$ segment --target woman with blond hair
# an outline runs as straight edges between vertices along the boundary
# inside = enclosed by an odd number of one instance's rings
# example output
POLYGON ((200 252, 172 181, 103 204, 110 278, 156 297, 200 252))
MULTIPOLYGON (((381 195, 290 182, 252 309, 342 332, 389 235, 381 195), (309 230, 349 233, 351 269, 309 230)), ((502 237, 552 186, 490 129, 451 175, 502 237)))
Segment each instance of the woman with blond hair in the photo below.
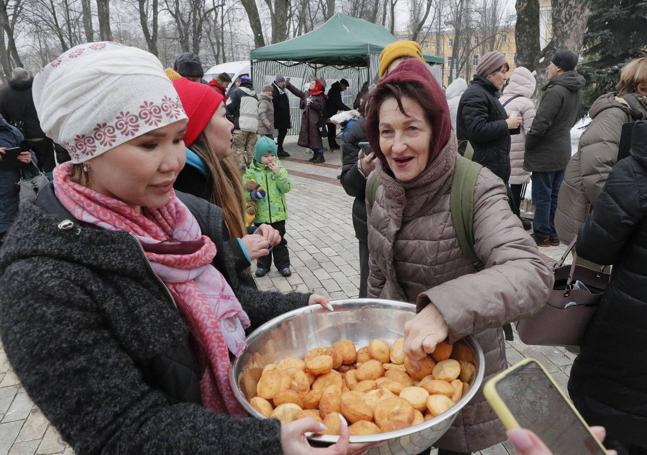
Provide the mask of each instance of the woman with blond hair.
POLYGON ((615 92, 603 94, 592 104, 589 114, 592 119, 586 130, 581 136, 577 152, 569 161, 558 197, 558 203, 555 216, 555 225, 560 241, 568 244, 576 237, 580 227, 588 216, 592 206, 602 191, 609 175, 618 158, 619 146, 623 124, 647 117, 647 57, 642 57, 633 60, 623 67, 615 92))

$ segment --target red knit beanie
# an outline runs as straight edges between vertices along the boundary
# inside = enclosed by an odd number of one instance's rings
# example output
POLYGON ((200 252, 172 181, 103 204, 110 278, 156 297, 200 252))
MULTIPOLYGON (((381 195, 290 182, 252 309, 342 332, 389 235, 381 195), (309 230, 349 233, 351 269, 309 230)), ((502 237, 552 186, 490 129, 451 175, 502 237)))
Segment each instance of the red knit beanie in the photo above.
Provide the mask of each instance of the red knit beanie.
POLYGON ((174 87, 178 94, 182 103, 184 109, 189 119, 184 136, 184 142, 187 147, 191 146, 196 139, 205 128, 223 100, 223 96, 205 84, 193 82, 185 78, 181 78, 173 81, 174 87))

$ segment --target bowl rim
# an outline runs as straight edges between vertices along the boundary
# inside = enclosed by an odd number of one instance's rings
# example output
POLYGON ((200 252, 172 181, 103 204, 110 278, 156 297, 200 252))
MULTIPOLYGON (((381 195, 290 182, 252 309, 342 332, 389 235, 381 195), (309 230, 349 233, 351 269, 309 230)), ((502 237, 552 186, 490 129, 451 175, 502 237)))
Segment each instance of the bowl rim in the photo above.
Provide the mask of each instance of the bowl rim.
MULTIPOLYGON (((447 411, 424 422, 398 430, 372 435, 359 436, 355 435, 350 436, 350 443, 369 443, 382 442, 407 436, 432 427, 441 422, 453 417, 464 408, 467 403, 473 398, 481 387, 485 373, 485 357, 482 348, 473 336, 469 335, 463 338, 473 348, 478 360, 477 371, 468 393, 447 411)), ((247 337, 246 341, 248 345, 264 333, 267 329, 295 316, 316 313, 326 313, 330 312, 319 305, 311 305, 295 309, 280 315, 268 321, 257 328, 247 337)), ((329 301, 333 308, 338 307, 342 308, 350 305, 379 303, 398 308, 415 314, 416 306, 410 303, 386 299, 360 298, 356 299, 344 299, 329 301)), ((238 369, 238 363, 243 356, 242 354, 233 361, 229 376, 230 384, 235 396, 239 403, 250 416, 261 419, 267 418, 254 409, 244 395, 238 384, 235 373, 238 369)), ((313 441, 335 444, 338 440, 338 435, 317 435, 313 434, 307 437, 313 441)))

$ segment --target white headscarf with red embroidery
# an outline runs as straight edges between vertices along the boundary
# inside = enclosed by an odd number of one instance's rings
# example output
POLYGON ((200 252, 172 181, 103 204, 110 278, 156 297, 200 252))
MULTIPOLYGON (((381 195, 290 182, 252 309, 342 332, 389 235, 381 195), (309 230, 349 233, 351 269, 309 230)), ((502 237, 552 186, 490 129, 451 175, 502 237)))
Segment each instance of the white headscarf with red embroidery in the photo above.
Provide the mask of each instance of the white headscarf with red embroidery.
POLYGON ((35 77, 32 90, 34 102, 42 128, 46 135, 67 149, 74 163, 84 162, 134 138, 156 129, 186 118, 178 96, 158 59, 153 55, 143 50, 110 42, 85 43, 72 48, 50 63, 35 77))

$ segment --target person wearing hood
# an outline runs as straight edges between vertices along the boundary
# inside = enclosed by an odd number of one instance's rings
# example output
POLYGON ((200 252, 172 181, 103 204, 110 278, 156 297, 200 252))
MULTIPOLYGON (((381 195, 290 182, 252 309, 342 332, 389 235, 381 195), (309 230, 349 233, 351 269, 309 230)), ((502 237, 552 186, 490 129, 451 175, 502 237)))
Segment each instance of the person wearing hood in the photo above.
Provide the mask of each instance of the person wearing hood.
POLYGON ((268 85, 263 87, 262 91, 259 97, 258 112, 258 118, 259 122, 258 129, 258 134, 264 136, 271 138, 273 138, 274 128, 274 110, 272 94, 273 94, 273 87, 268 85))
POLYGON ((19 129, 30 147, 35 153, 39 169, 44 172, 50 173, 56 165, 56 161, 62 162, 69 160, 69 156, 62 147, 58 146, 49 138, 45 134, 41 128, 39 118, 35 108, 32 93, 33 78, 29 71, 19 67, 14 69, 7 85, 0 89, 0 114, 8 122, 19 129))
POLYGON ((239 78, 241 85, 231 91, 226 103, 226 108, 227 116, 234 126, 232 145, 234 154, 238 160, 242 174, 251 163, 253 158, 255 144, 257 139, 258 121, 258 99, 254 90, 252 81, 249 76, 244 75, 239 78))
POLYGON ((570 131, 577 119, 581 101, 580 92, 585 84, 585 79, 575 71, 579 56, 566 48, 556 51, 546 71, 548 81, 542 89, 542 96, 531 128, 526 137, 526 147, 524 159, 524 169, 532 173, 532 198, 535 208, 533 223, 533 237, 539 246, 556 246, 560 243, 554 223, 558 194, 564 175, 564 171, 571 156, 571 146, 570 131))
POLYGON ((214 90, 224 97, 226 97, 226 93, 227 89, 231 83, 231 78, 229 74, 225 72, 221 72, 207 84, 214 90))
POLYGON ((201 61, 198 55, 190 52, 186 52, 179 55, 176 59, 174 63, 173 69, 182 76, 194 82, 201 82, 204 75, 204 72, 201 61))
POLYGON ((304 107, 301 119, 301 123, 298 141, 298 146, 309 148, 313 151, 313 156, 309 161, 315 163, 325 163, 323 144, 319 128, 319 124, 323 118, 326 98, 324 94, 324 87, 320 80, 311 82, 307 92, 301 91, 288 81, 286 87, 289 91, 302 100, 304 107))
POLYGON ((555 227, 561 242, 568 244, 576 237, 580 227, 589 215, 592 206, 602 191, 609 175, 618 158, 622 128, 625 123, 647 118, 647 56, 632 60, 623 67, 616 87, 616 91, 604 94, 595 100, 589 111, 591 121, 581 136, 577 151, 569 161, 565 171, 564 180, 559 191, 555 220, 555 227))
POLYGON ((647 121, 634 121, 628 157, 618 161, 608 176, 607 182, 594 203, 592 214, 580 229, 576 247, 578 257, 599 264, 612 266, 611 280, 587 328, 578 355, 573 364, 568 385, 569 394, 580 413, 590 424, 606 426, 607 432, 606 447, 617 450, 619 455, 643 455, 647 453, 647 366, 645 360, 647 304, 647 121))
POLYGON ((281 234, 281 241, 271 250, 269 254, 259 258, 257 264, 256 276, 261 277, 267 274, 271 267, 273 255, 275 265, 282 276, 287 277, 291 276, 289 253, 285 237, 286 233, 286 223, 288 214, 285 194, 291 190, 292 186, 287 170, 281 165, 277 157, 277 147, 273 140, 267 137, 262 137, 256 142, 254 160, 243 177, 243 181, 247 190, 245 196, 247 200, 252 201, 256 204, 256 216, 255 221, 256 225, 269 224, 281 234))
POLYGON ((522 123, 518 134, 511 135, 511 149, 510 153, 511 175, 509 181, 513 210, 518 216, 520 213, 521 195, 523 187, 530 181, 530 173, 523 168, 526 136, 530 130, 536 113, 535 103, 532 99, 536 86, 536 80, 530 71, 524 67, 517 67, 512 73, 507 85, 504 89, 500 101, 509 116, 521 115, 522 123))
POLYGON ((277 156, 281 158, 291 156, 283 147, 284 141, 288 131, 291 127, 290 110, 290 105, 287 93, 285 90, 287 81, 283 75, 277 74, 273 83, 272 84, 272 100, 274 108, 274 126, 276 129, 278 134, 277 138, 278 154, 277 156))
MULTIPOLYGON (((474 335, 485 352, 487 377, 507 367, 502 326, 530 315, 544 304, 553 285, 553 272, 542 259, 537 247, 509 207, 506 185, 488 169, 479 166, 474 192, 473 224, 474 252, 484 268, 478 270, 473 261, 461 249, 450 211, 451 186, 460 156, 443 90, 422 62, 410 59, 402 62, 378 84, 370 98, 366 122, 367 133, 372 149, 378 158, 380 183, 368 214, 369 272, 368 297, 404 301, 417 305, 418 314, 404 326, 406 354, 412 358, 420 360, 433 351, 438 343, 446 339, 452 344, 468 335, 474 335)), ((460 413, 449 430, 437 443, 440 455, 476 452, 505 440, 504 428, 480 392, 460 413)), ((461 161, 473 167, 476 163, 461 161)))
POLYGON ((456 134, 461 144, 461 152, 465 151, 463 141, 469 141, 474 151, 473 160, 487 168, 507 184, 510 176, 510 131, 518 128, 521 123, 521 117, 509 117, 499 101, 500 92, 506 83, 509 66, 503 53, 494 51, 485 53, 476 69, 476 73, 468 89, 463 93, 458 106, 456 125, 456 134))
POLYGON ((459 103, 463 93, 467 90, 468 86, 466 81, 462 78, 456 78, 446 89, 445 93, 450 112, 452 127, 453 130, 456 131, 456 119, 458 108, 459 103))

